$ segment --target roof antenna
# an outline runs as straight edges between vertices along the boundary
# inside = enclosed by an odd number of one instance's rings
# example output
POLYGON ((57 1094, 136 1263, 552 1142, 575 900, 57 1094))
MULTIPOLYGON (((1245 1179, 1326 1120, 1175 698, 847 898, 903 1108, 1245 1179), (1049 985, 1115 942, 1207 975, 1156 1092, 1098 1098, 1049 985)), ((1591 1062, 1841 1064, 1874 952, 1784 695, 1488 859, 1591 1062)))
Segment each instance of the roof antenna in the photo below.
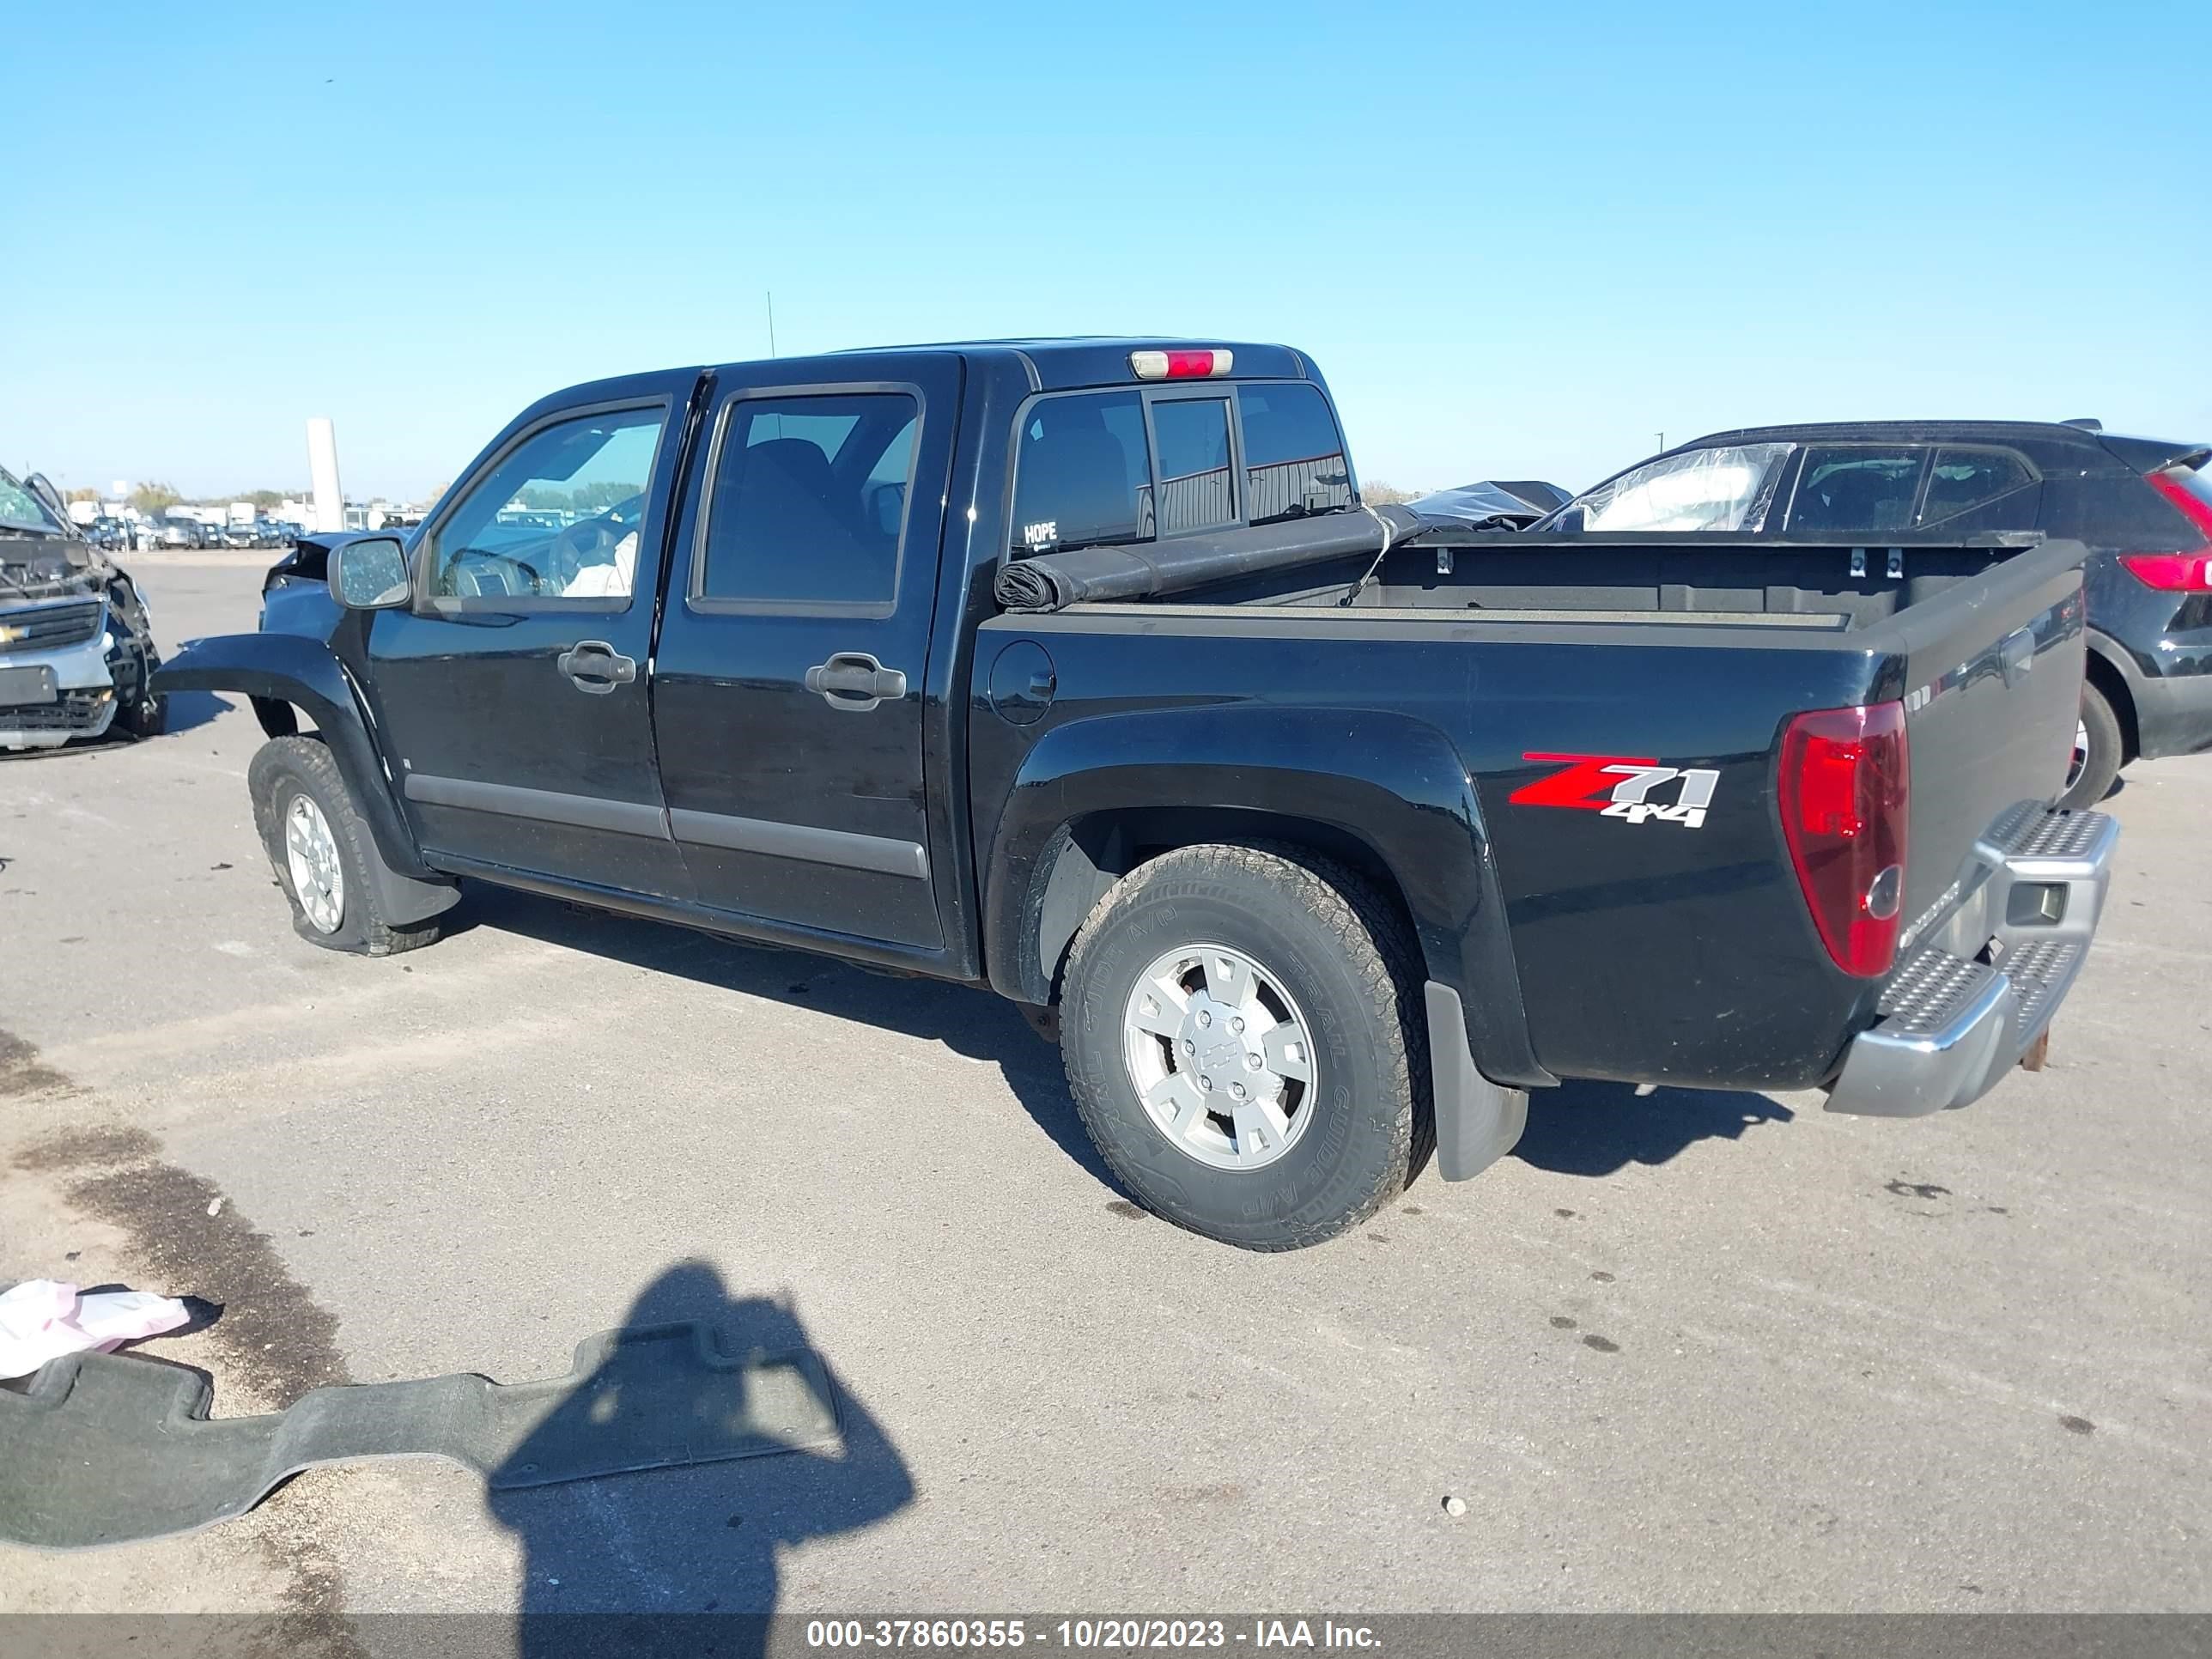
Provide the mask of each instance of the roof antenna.
POLYGON ((775 338, 772 290, 767 290, 766 295, 768 330, 771 359, 777 356, 775 338))

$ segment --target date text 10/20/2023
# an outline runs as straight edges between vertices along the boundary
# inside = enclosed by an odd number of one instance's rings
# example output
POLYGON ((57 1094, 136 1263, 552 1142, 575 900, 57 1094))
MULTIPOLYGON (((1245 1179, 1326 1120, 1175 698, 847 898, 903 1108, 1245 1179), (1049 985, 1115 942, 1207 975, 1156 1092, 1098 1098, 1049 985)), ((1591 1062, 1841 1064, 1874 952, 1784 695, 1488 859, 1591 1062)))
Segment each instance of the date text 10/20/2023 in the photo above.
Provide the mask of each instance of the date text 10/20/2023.
POLYGON ((915 1649, 975 1651, 1035 1646, 1088 1651, 1228 1648, 1372 1650, 1380 1647, 1379 1635, 1368 1626, 1297 1618, 1256 1618, 1234 1623, 1219 1619, 1119 1618, 1044 1620, 934 1618, 809 1620, 805 1634, 808 1647, 821 1650, 915 1649))

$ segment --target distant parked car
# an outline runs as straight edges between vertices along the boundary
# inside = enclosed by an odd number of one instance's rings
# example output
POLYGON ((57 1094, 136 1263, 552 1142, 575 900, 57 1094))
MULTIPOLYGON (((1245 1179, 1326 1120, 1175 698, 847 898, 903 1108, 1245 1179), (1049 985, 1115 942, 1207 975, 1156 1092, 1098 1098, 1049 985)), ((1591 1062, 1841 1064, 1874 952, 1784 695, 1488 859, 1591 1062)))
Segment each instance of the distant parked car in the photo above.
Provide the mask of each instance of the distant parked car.
POLYGON ((239 549, 252 549, 260 544, 256 524, 251 521, 244 523, 231 523, 223 527, 221 533, 222 544, 227 547, 239 549))
POLYGON ((162 521, 156 539, 156 545, 167 549, 198 549, 208 545, 206 527, 196 520, 182 519, 168 519, 162 521))
MULTIPOLYGON (((2099 423, 1934 421, 1834 423, 1750 428, 1701 437, 1617 474, 1531 527, 1536 531, 1634 534, 1647 548, 1651 532, 1753 532, 1802 542, 1863 543, 1835 573, 1839 593, 1884 579, 1893 537, 1908 581, 1916 556, 1910 541, 1933 532, 1948 544, 1972 535, 2033 532, 2083 541, 2093 550, 2083 571, 2090 644, 2074 759, 2063 805, 2080 808, 2104 798, 2122 767, 2134 760, 2212 750, 2212 447, 2106 434, 2099 423)), ((1698 607, 1762 609, 1764 595, 1749 588, 1741 606, 1699 592, 1698 607)))

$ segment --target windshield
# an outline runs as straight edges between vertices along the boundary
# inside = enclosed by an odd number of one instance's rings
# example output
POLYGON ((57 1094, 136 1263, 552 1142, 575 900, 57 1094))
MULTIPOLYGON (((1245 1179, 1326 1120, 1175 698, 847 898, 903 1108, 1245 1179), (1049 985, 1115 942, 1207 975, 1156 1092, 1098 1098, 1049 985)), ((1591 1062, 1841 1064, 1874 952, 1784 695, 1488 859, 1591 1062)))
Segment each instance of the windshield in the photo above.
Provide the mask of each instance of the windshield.
POLYGON ((1760 530, 1789 446, 1784 444, 1753 444, 1693 450, 1655 459, 1588 492, 1561 513, 1561 527, 1591 532, 1732 532, 1760 530))
POLYGON ((67 533, 45 505, 12 475, 0 470, 0 526, 42 532, 67 533))

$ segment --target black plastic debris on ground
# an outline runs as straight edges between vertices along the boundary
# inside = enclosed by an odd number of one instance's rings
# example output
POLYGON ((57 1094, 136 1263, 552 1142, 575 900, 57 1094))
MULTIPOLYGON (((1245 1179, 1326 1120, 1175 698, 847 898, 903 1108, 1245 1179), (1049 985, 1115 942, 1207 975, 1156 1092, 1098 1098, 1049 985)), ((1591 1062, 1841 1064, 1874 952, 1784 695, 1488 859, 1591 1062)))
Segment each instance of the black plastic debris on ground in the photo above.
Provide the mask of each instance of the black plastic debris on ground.
POLYGON ((503 1386, 475 1374, 313 1389, 281 1413, 209 1420, 213 1384, 202 1372, 144 1358, 87 1352, 49 1362, 23 1393, 0 1389, 0 1540, 52 1550, 83 1548, 193 1530, 245 1513, 290 1475, 319 1464, 431 1454, 476 1468, 493 1488, 525 1487, 831 1445, 839 1438, 836 1405, 825 1367, 814 1353, 724 1355, 707 1326, 686 1323, 605 1333, 580 1344, 568 1376, 503 1386))

